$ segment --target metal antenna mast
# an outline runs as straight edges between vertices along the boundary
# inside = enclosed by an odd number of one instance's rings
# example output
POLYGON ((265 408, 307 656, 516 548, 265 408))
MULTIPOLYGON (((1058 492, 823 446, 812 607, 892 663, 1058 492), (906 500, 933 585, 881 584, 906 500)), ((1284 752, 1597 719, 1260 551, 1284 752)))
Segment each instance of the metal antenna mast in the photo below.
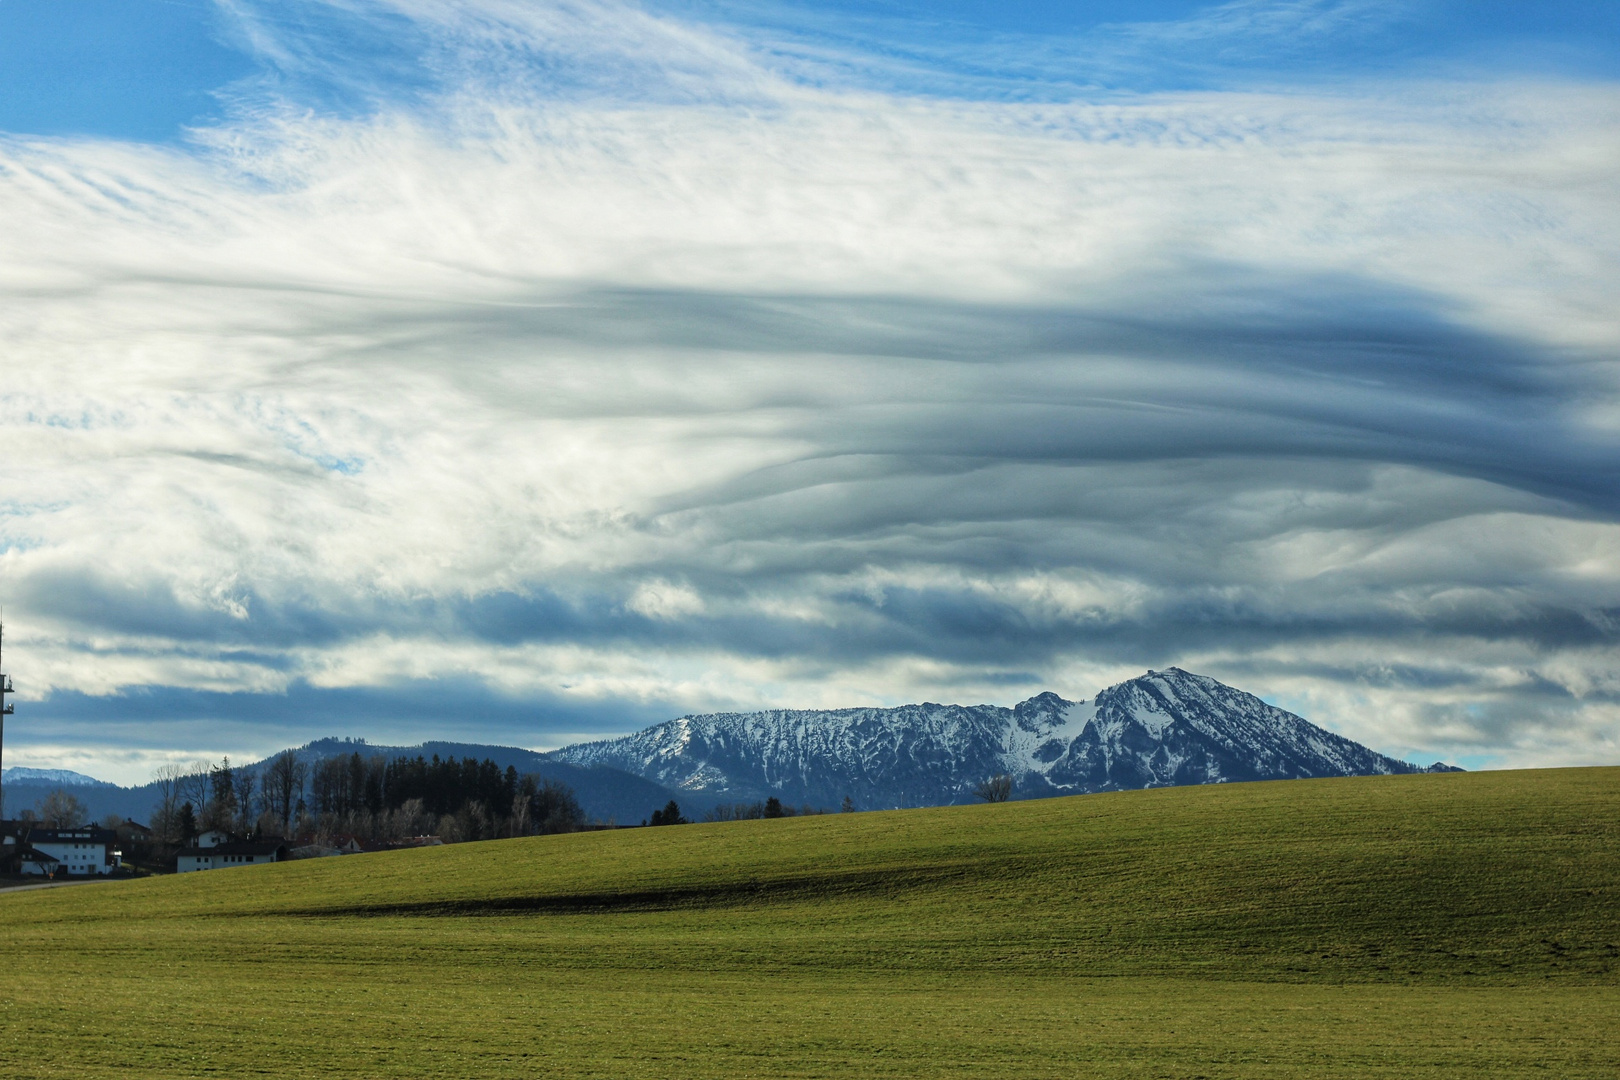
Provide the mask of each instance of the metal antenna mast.
MULTIPOLYGON (((0 819, 4 814, 3 760, 4 717, 14 713, 14 705, 6 701, 6 697, 15 693, 10 677, 3 673, 3 665, 0 665, 0 819)), ((0 656, 3 656, 3 623, 0 623, 0 656)))

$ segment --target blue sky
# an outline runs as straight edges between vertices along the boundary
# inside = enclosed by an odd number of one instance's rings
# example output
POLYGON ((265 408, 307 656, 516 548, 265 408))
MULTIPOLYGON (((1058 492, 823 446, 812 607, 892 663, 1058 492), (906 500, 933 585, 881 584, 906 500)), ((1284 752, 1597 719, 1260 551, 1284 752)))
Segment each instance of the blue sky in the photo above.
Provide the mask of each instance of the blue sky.
POLYGON ((1487 766, 1620 761, 1620 326, 1611 299, 1620 285, 1620 15, 1614 5, 1275 0, 1214 4, 316 2, 0 1, 0 333, 8 352, 0 403, 0 594, 20 700, 6 761, 134 780, 167 759, 264 752, 321 735, 472 739, 545 747, 708 709, 1018 700, 1048 688, 1073 697, 1171 663, 1219 677, 1389 753, 1487 766))
MULTIPOLYGON (((845 78, 896 92, 1059 100, 1082 90, 1132 93, 1330 83, 1381 77, 1568 77, 1611 80, 1620 74, 1620 9, 1611 4, 1566 2, 1531 4, 1461 0, 1209 4, 1187 0, 1082 3, 906 2, 807 3, 693 2, 674 0, 642 8, 740 38, 829 78, 845 78)), ((296 56, 265 54, 243 28, 239 6, 198 0, 0 0, 0 130, 41 135, 88 135, 149 141, 180 140, 188 127, 221 123, 231 103, 271 85, 316 108, 357 109, 436 81, 435 45, 386 5, 290 5, 255 16, 304 35, 309 48, 382 76, 370 96, 296 63, 296 56)))

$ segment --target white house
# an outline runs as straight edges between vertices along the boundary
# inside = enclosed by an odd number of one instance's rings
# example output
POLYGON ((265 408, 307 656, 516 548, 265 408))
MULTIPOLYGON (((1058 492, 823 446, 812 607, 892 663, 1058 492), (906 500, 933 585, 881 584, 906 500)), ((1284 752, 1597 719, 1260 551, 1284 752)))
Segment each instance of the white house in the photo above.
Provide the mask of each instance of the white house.
MULTIPOLYGON (((118 837, 114 831, 92 826, 62 829, 51 829, 35 826, 28 832, 27 843, 36 851, 57 861, 61 870, 71 875, 108 875, 121 866, 121 852, 118 848, 118 837)), ((24 874, 40 872, 23 870, 24 874)))
POLYGON ((179 873, 281 861, 287 859, 287 850, 283 841, 273 838, 257 841, 245 841, 232 839, 226 834, 216 831, 211 831, 198 836, 198 845, 178 852, 176 869, 179 873))
POLYGON ((50 877, 56 872, 60 864, 55 858, 38 851, 19 839, 23 829, 6 829, 0 823, 0 832, 5 832, 0 838, 0 873, 10 873, 32 876, 50 877))

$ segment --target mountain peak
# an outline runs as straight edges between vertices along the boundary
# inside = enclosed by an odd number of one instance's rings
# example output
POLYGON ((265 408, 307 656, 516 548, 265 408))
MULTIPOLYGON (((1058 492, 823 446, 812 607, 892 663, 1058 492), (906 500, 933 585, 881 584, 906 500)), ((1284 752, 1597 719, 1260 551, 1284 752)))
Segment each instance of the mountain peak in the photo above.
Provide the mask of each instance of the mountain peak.
POLYGON ((1045 691, 1013 706, 1014 715, 1037 714, 1060 714, 1079 703, 1068 700, 1051 691, 1045 691))
POLYGON ((1158 680, 1174 683, 1189 683, 1199 685, 1209 685, 1226 686, 1212 677, 1190 672, 1177 666, 1172 666, 1161 670, 1150 669, 1141 676, 1126 682, 1134 682, 1146 680, 1158 680))

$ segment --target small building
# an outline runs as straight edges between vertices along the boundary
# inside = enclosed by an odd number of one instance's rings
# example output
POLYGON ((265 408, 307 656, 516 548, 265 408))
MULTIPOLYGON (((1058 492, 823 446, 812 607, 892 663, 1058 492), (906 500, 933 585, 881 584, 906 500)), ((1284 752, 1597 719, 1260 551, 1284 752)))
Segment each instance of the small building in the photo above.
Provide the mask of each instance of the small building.
POLYGON ((0 872, 30 876, 49 878, 57 873, 61 865, 58 860, 26 844, 20 845, 5 845, 4 854, 0 854, 0 872))
POLYGON ((6 830, 0 838, 0 874, 13 874, 31 876, 50 877, 57 872, 60 862, 52 856, 39 851, 19 838, 21 830, 6 830))
POLYGON ((340 849, 331 846, 312 842, 306 843, 300 842, 296 845, 289 848, 288 858, 301 860, 313 858, 336 857, 345 854, 340 849))
POLYGON ((181 850, 177 856, 176 870, 180 873, 282 861, 288 858, 288 850, 284 841, 279 838, 267 838, 255 841, 231 839, 219 841, 216 835, 203 834, 212 841, 206 846, 200 845, 181 850))
POLYGON ((60 829, 53 829, 34 826, 29 830, 26 843, 38 852, 56 859, 59 864, 58 870, 74 876, 107 875, 120 867, 122 854, 117 835, 114 831, 94 826, 60 829))
POLYGON ((154 834, 150 828, 136 821, 130 820, 124 820, 115 830, 121 839, 129 842, 150 843, 154 840, 154 834))
POLYGON ((290 842, 290 858, 300 859, 330 857, 356 854, 377 850, 382 850, 382 846, 365 842, 353 835, 340 833, 323 836, 309 835, 299 837, 290 842))

